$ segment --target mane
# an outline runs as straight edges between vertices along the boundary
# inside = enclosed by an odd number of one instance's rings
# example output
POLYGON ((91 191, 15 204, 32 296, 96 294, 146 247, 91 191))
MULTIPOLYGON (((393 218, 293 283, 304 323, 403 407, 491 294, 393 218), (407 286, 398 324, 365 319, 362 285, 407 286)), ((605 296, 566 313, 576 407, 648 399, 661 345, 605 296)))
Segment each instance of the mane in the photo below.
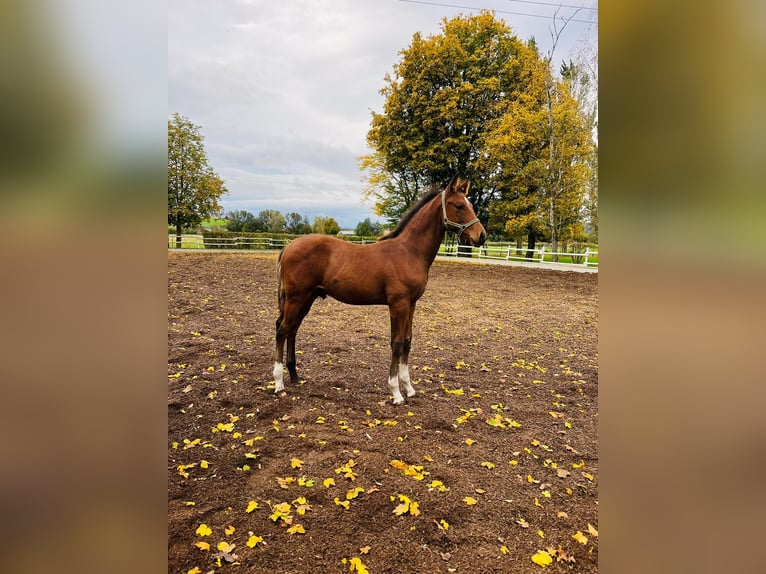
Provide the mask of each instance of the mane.
POLYGON ((378 241, 392 239, 399 236, 404 229, 417 213, 428 203, 434 198, 442 192, 438 187, 428 192, 415 204, 408 209, 402 217, 393 231, 379 238, 378 241))

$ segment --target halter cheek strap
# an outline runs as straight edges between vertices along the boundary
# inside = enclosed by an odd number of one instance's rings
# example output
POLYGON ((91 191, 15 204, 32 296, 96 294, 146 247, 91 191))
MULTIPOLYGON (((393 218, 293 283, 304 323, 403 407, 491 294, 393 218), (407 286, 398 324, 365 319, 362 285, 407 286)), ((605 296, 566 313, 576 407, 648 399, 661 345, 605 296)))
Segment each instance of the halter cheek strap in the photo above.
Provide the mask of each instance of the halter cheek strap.
POLYGON ((475 218, 467 223, 461 224, 453 221, 448 218, 446 210, 446 188, 441 195, 441 202, 443 214, 443 221, 447 229, 457 234, 458 240, 459 240, 463 232, 473 225, 479 222, 479 218, 475 218))

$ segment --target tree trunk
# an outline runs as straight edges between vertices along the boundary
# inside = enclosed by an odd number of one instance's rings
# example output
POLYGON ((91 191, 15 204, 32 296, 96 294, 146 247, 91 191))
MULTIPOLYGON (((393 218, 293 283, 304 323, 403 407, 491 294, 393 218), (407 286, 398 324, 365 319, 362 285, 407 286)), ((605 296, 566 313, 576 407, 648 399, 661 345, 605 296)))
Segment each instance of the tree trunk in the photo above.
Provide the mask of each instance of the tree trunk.
POLYGON ((176 249, 181 249, 182 245, 182 226, 179 221, 176 224, 176 249))
POLYGON ((528 240, 527 251, 525 257, 532 260, 535 247, 535 240, 536 238, 534 233, 530 232, 528 235, 528 240))

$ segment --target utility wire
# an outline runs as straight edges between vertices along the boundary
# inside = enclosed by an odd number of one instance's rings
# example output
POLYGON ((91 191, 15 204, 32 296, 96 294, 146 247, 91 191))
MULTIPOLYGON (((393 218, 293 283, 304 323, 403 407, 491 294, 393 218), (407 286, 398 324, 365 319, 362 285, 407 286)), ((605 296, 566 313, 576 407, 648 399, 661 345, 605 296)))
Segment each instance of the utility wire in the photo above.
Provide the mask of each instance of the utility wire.
POLYGON ((561 4, 553 2, 546 2, 527 0, 508 0, 509 2, 513 2, 531 4, 558 7, 571 8, 587 10, 594 11, 598 11, 598 8, 590 8, 585 6, 579 5, 573 5, 561 4))
MULTIPOLYGON (((414 3, 426 5, 474 10, 482 9, 477 7, 451 4, 436 2, 432 2, 421 0, 399 0, 402 2, 414 3)), ((517 12, 491 9, 487 8, 489 10, 498 13, 521 16, 534 17, 548 19, 555 19, 555 16, 536 14, 523 13, 517 12)), ((592 20, 581 20, 572 18, 570 19, 565 19, 568 21, 589 24, 597 24, 597 22, 592 20)))

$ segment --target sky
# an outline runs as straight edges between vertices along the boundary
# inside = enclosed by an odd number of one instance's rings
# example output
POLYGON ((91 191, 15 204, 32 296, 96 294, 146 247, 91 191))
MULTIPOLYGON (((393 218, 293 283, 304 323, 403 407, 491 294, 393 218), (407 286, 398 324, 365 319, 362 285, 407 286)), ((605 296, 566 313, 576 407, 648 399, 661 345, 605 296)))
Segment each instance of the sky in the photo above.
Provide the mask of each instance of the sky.
MULTIPOLYGON (((416 31, 426 36, 440 33, 442 19, 491 9, 524 41, 534 35, 543 53, 551 48, 551 18, 558 6, 550 1, 489 0, 445 2, 388 0, 217 0, 168 0, 168 116, 176 112, 200 126, 209 162, 226 183, 228 193, 220 199, 224 211, 245 210, 257 215, 263 209, 300 213, 313 221, 315 216, 334 217, 343 229, 352 229, 365 218, 377 219, 370 202, 362 203, 363 177, 356 158, 370 152, 365 142, 373 111, 382 113, 384 79, 400 58, 399 52, 408 47, 416 31)), ((571 21, 563 31, 556 50, 556 61, 566 59, 584 40, 597 37, 597 26, 571 21)), ((573 17, 578 20, 597 20, 597 12, 583 9, 573 17)), ((593 0, 568 0, 567 5, 597 6, 593 0)), ((559 16, 572 16, 576 9, 562 6, 559 16)))

